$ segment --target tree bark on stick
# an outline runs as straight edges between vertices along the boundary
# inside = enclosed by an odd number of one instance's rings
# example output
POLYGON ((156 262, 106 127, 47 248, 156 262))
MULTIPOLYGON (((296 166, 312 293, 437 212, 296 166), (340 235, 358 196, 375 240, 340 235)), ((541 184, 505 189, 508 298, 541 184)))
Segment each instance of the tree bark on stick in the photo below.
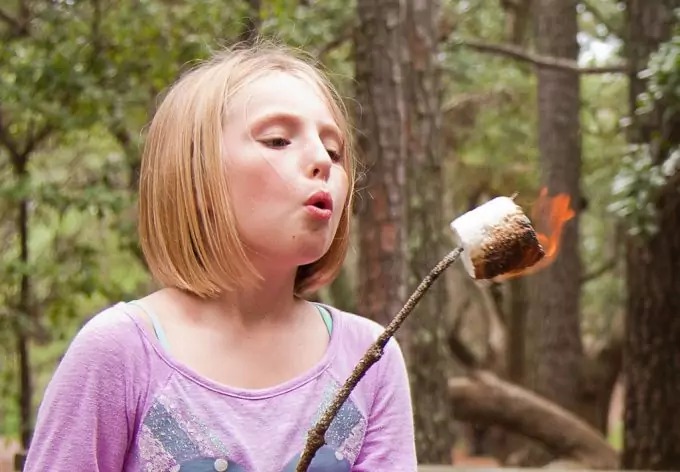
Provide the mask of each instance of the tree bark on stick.
POLYGON ((382 356, 385 345, 390 340, 431 286, 448 267, 456 261, 462 252, 462 248, 456 248, 444 257, 421 282, 402 308, 387 326, 383 332, 360 360, 349 377, 334 398, 315 426, 310 430, 299 462, 296 468, 296 472, 305 472, 309 466, 316 452, 325 443, 325 434, 342 405, 371 366, 377 362, 382 356))

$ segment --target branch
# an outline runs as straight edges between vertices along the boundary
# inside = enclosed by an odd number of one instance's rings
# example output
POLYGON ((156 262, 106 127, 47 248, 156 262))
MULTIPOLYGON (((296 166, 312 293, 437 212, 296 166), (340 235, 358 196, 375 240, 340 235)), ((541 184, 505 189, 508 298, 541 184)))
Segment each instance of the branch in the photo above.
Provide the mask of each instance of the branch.
POLYGON ((0 20, 1 20, 8 24, 10 27, 16 31, 18 31, 21 29, 21 25, 18 20, 14 18, 2 9, 0 7, 0 20))
MULTIPOLYGON (((512 91, 503 87, 498 89, 485 91, 477 93, 463 93, 455 95, 442 106, 442 112, 445 114, 453 112, 456 112, 463 107, 473 105, 486 106, 494 103, 494 100, 501 99, 513 99, 512 91)), ((477 204, 477 200, 475 200, 475 205, 477 204)))
POLYGON ((239 41, 248 43, 252 43, 256 38, 261 26, 260 12, 261 8, 260 0, 248 0, 248 15, 245 20, 245 23, 239 37, 239 41))
POLYGON ((18 159, 21 154, 18 148, 17 144, 12 138, 9 131, 9 125, 5 125, 5 118, 1 109, 0 110, 0 144, 7 148, 13 163, 18 159))
POLYGON ((22 0, 19 10, 19 18, 13 16, 0 7, 0 20, 8 25, 10 29, 8 39, 16 39, 28 36, 29 34, 29 28, 31 12, 26 2, 22 0))
POLYGON ((617 453, 600 434, 586 423, 565 409, 529 391, 504 381, 490 372, 478 370, 472 372, 469 376, 449 379, 449 390, 455 406, 456 415, 460 420, 478 423, 494 424, 544 444, 549 450, 559 457, 572 459, 588 467, 599 469, 615 469, 618 465, 617 453))
POLYGON ((322 46, 313 54, 315 58, 323 61, 324 57, 332 51, 342 46, 349 41, 352 40, 352 36, 354 31, 355 24, 351 21, 342 27, 340 33, 334 36, 334 38, 327 43, 322 46))
POLYGON ((602 67, 580 67, 576 61, 567 59, 540 55, 527 51, 520 47, 509 45, 488 43, 472 39, 454 39, 451 45, 466 47, 482 52, 491 53, 512 58, 518 60, 532 64, 538 67, 542 67, 572 71, 581 74, 625 73, 629 73, 629 66, 626 64, 615 65, 602 67))
POLYGON ((460 317, 456 324, 450 332, 447 339, 448 348, 456 358, 462 365, 464 367, 469 370, 474 370, 480 368, 481 362, 468 346, 460 339, 460 321, 459 323, 460 317))
POLYGON ((482 298, 483 309, 486 317, 487 325, 487 345, 488 355, 494 360, 504 355, 506 343, 506 332, 500 308, 494 299, 489 287, 477 284, 479 290, 482 298))
POLYGON ((382 356, 384 347, 415 307, 433 283, 450 265, 456 261, 462 252, 462 248, 458 247, 445 256, 430 272, 421 282, 404 306, 367 351, 355 367, 353 371, 315 426, 310 430, 299 462, 296 468, 296 472, 306 472, 315 454, 325 441, 324 436, 334 418, 352 391, 371 366, 377 362, 382 356))
POLYGON ((28 135, 22 155, 27 156, 33 152, 37 148, 42 144, 42 142, 50 136, 54 130, 54 127, 49 123, 44 125, 41 129, 36 132, 32 132, 28 135))
POLYGON ((580 284, 583 284, 598 278, 616 267, 617 260, 615 258, 611 258, 596 269, 582 276, 580 284))
POLYGON ((610 23, 606 17, 600 10, 596 8, 590 0, 580 0, 580 3, 585 7, 587 11, 591 13, 595 20, 599 22, 606 27, 609 32, 613 34, 619 38, 625 37, 621 30, 616 28, 610 23))
POLYGON ((623 347, 625 340, 625 317, 622 311, 617 311, 613 318, 608 336, 605 340, 594 345, 586 351, 587 359, 592 362, 595 362, 598 367, 594 371, 599 377, 599 382, 604 385, 609 395, 621 371, 623 359, 623 347))

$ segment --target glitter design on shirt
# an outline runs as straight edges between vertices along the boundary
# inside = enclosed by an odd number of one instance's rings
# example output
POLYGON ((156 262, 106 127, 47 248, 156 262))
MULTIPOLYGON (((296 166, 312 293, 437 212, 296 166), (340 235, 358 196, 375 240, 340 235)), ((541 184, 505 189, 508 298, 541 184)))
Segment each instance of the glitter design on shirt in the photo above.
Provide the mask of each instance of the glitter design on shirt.
MULTIPOLYGON (((217 458, 227 458, 227 449, 219 439, 209 431, 207 427, 183 407, 170 400, 162 395, 157 397, 150 407, 142 424, 138 442, 140 459, 142 470, 155 471, 168 470, 172 467, 201 458, 212 458, 213 463, 217 458)), ((186 470, 182 467, 176 470, 186 470)), ((213 468, 204 470, 216 470, 213 468)))
MULTIPOLYGON (((328 430, 325 435, 326 444, 335 449, 342 457, 346 458, 352 463, 355 461, 359 453, 367 427, 367 421, 350 396, 344 403, 333 420, 328 430)), ((331 403, 340 386, 337 382, 331 381, 325 388, 322 401, 316 413, 310 422, 310 428, 316 423, 326 409, 331 403)))
MULTIPOLYGON (((142 470, 151 471, 169 470, 173 472, 211 472, 224 461, 228 463, 228 470, 235 472, 248 470, 232 460, 224 443, 181 402, 160 394, 154 401, 142 423, 138 443, 142 470)), ((326 444, 316 453, 308 472, 349 472, 358 455, 366 429, 366 420, 350 397, 343 405, 331 424, 325 436, 326 444)), ((336 382, 330 381, 324 390, 322 400, 309 422, 311 428, 331 402, 339 386, 336 382)), ((293 472, 300 458, 301 450, 285 466, 282 472, 293 472)))
POLYGON ((166 404, 170 404, 177 420, 185 429, 194 440, 198 442, 198 446, 204 455, 216 455, 224 457, 229 455, 229 451, 216 434, 210 429, 190 410, 185 402, 173 402, 165 396, 161 396, 161 400, 166 404))

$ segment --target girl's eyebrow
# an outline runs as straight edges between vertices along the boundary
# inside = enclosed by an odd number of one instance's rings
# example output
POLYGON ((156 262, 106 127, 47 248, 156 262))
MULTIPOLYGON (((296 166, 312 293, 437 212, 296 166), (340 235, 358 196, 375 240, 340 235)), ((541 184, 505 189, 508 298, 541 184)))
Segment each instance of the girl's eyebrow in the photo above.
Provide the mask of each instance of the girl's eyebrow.
MULTIPOLYGON (((255 133, 262 131, 265 127, 269 126, 278 121, 288 126, 300 126, 304 117, 293 112, 285 111, 273 111, 261 115, 255 118, 251 124, 252 132, 255 133)), ((324 121, 317 124, 321 135, 327 135, 332 138, 337 139, 340 144, 344 143, 341 132, 338 126, 332 122, 324 121)))

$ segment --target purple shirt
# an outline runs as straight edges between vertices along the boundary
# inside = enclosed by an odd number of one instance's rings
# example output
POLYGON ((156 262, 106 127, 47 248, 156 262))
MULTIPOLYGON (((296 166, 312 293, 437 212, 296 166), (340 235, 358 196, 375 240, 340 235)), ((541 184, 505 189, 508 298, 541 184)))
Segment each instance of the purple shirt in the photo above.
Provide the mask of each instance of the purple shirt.
MULTIPOLYGON (((230 472, 293 472, 303 447, 306 434, 363 354, 382 331, 382 327, 370 320, 326 306, 333 318, 332 336, 324 357, 310 370, 294 379, 268 389, 248 390, 228 387, 204 378, 167 355, 158 342, 126 308, 126 304, 120 303, 103 311, 89 321, 75 337, 46 389, 38 414, 36 427, 24 471, 83 471, 94 472, 143 471, 202 472, 226 470, 230 472)), ((387 345, 382 359, 372 366, 345 403, 326 434, 326 443, 316 455, 308 472, 415 472, 416 463, 411 401, 406 369, 399 346, 393 338, 387 345)))

